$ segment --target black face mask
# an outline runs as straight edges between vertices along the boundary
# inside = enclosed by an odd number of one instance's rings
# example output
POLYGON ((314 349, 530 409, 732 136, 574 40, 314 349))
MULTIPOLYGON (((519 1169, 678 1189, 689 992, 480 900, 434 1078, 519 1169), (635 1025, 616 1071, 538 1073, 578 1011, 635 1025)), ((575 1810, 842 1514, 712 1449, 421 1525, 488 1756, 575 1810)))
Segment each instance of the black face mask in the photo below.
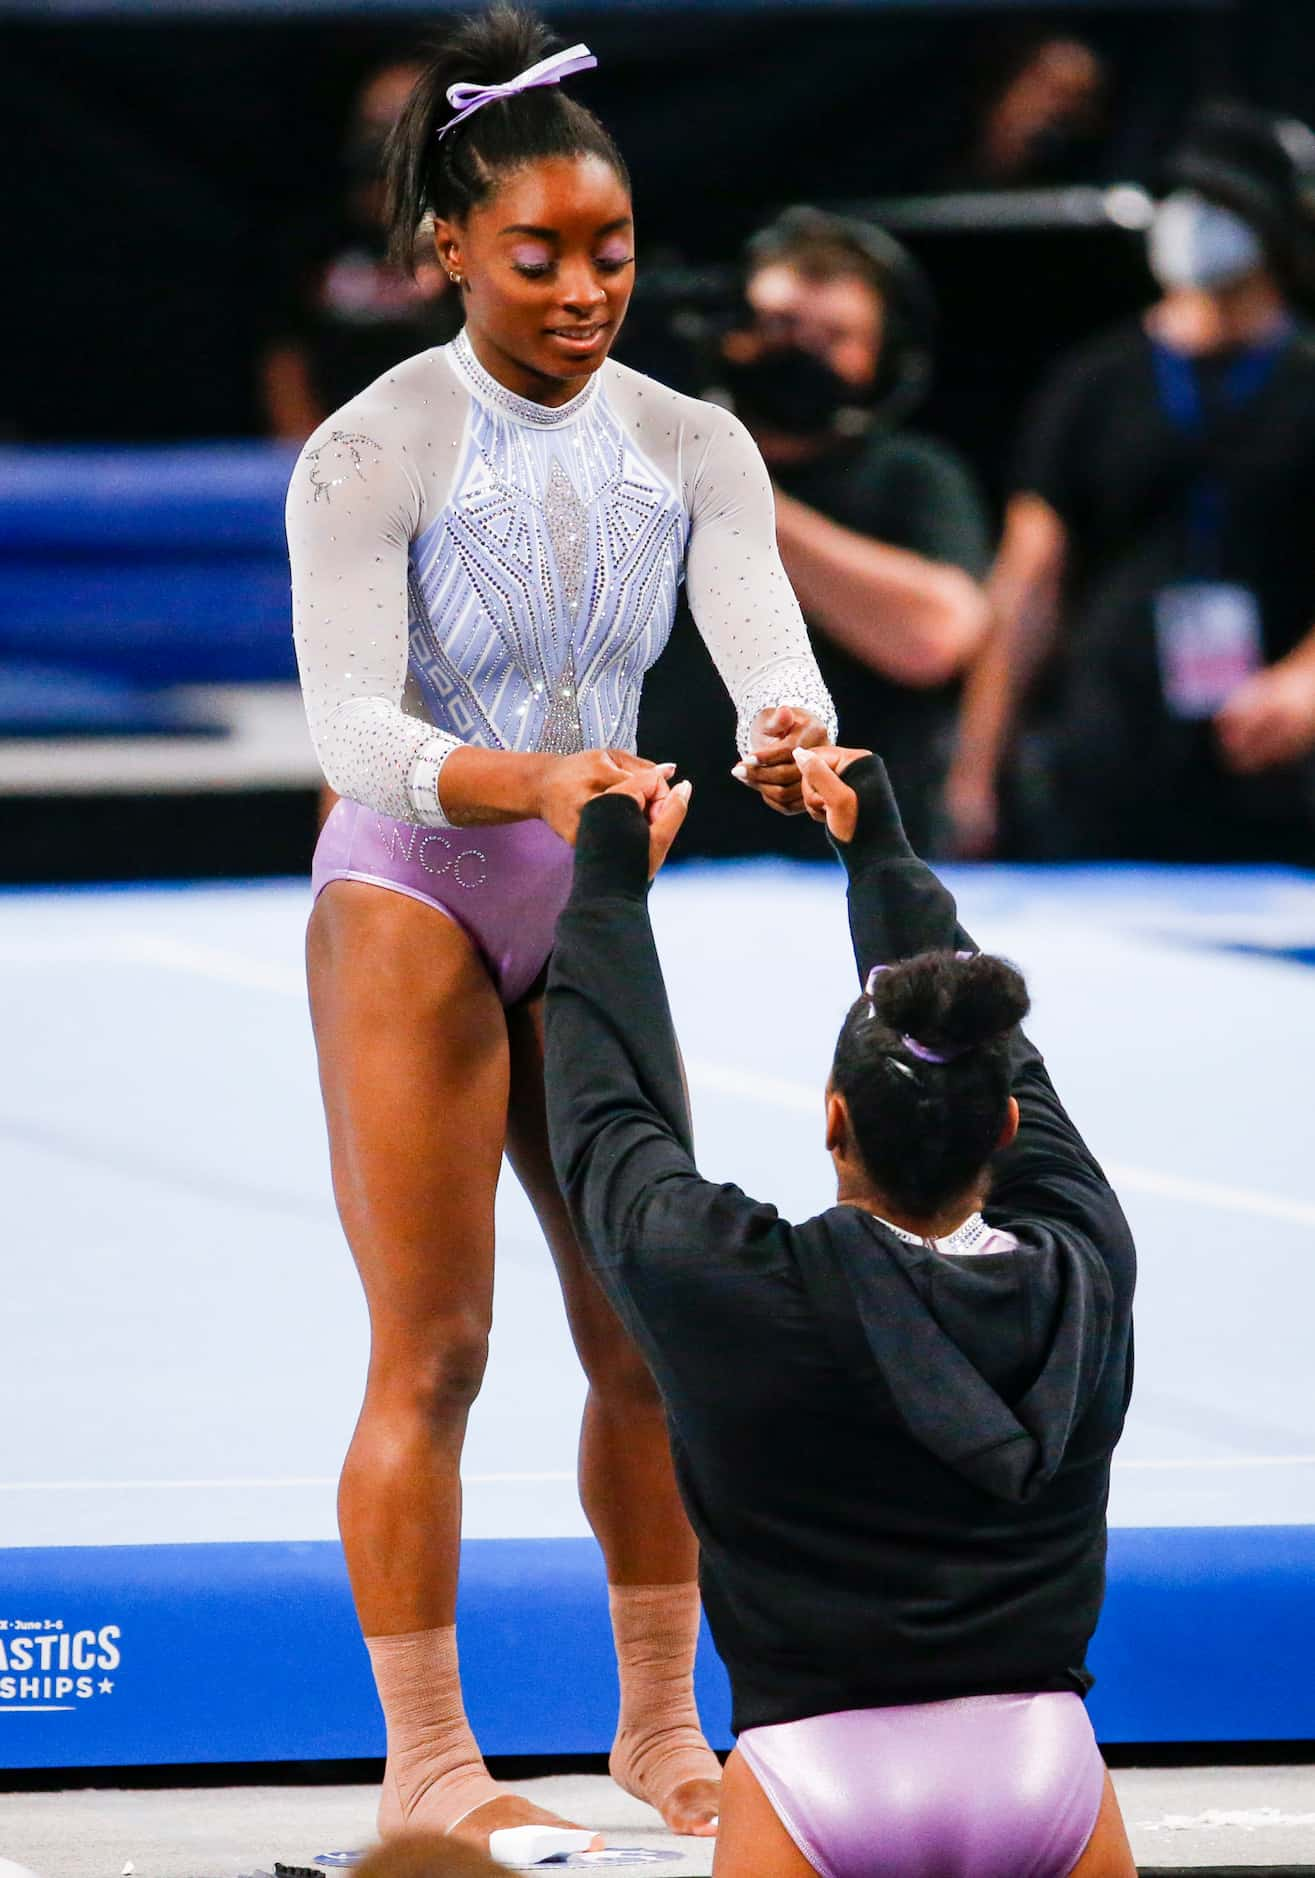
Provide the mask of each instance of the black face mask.
POLYGON ((720 373, 737 413, 750 427, 798 437, 854 434, 870 416, 863 395, 815 354, 794 345, 770 348, 749 364, 724 363, 720 373))

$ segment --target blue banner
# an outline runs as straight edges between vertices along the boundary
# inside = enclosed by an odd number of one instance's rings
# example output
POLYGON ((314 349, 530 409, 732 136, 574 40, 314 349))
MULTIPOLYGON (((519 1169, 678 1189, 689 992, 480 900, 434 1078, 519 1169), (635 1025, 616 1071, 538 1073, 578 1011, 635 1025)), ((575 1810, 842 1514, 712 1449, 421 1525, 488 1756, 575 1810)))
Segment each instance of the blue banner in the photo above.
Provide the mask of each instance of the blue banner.
MULTIPOLYGON (((383 1731, 338 1545, 320 1542, 0 1550, 0 1760, 11 1769, 381 1757, 383 1731)), ((1090 1661, 1098 1682, 1090 1703, 1098 1734, 1105 1743, 1315 1738, 1315 1681, 1299 1672, 1315 1641, 1315 1527, 1258 1527, 1116 1530, 1111 1534, 1109 1597, 1090 1661)), ((474 1730, 489 1755, 541 1756, 605 1753, 612 1743, 617 1697, 602 1561, 592 1541, 474 1540, 464 1545, 459 1621, 467 1702, 474 1730)), ((729 1746, 726 1678, 704 1635, 696 1678, 704 1723, 715 1746, 729 1746)))

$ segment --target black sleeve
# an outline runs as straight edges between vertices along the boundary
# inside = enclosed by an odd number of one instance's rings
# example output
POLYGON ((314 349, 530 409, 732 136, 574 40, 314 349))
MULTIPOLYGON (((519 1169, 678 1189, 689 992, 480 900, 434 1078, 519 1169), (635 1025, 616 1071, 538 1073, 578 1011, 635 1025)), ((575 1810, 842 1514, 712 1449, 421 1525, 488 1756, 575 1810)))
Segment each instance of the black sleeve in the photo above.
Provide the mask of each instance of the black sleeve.
POLYGON ((1014 493, 1036 495, 1046 501, 1068 528, 1082 525, 1085 469, 1089 458, 1090 411, 1099 391, 1098 361, 1085 351, 1061 362, 1033 401, 1021 426, 1014 476, 1014 493))
MULTIPOLYGON (((853 842, 835 845, 847 872, 851 937, 861 983, 875 964, 891 963, 931 949, 979 950, 959 923, 954 897, 935 874, 914 852, 905 835, 884 764, 875 755, 849 766, 843 778, 859 795, 858 821, 853 842)), ((1039 1052, 1020 1030, 1011 1042, 1012 1091, 1020 1106, 1020 1129, 1013 1145, 998 1156, 993 1171, 992 1204, 1020 1213, 1068 1213, 1075 1199, 1088 1229, 1092 1183, 1101 1188, 1100 1202, 1114 1201, 1103 1173, 1058 1098, 1039 1052), (1077 1197, 1069 1191, 1075 1178, 1086 1194, 1077 1197)))
POLYGON ((851 938, 861 983, 874 967, 936 949, 977 949, 959 926, 954 897, 916 853, 907 839, 884 762, 875 755, 849 765, 842 778, 859 796, 858 822, 852 842, 834 844, 848 875, 848 903, 851 938))
POLYGON ((674 1263, 733 1261, 745 1238, 776 1223, 775 1211, 751 1201, 736 1188, 704 1182, 695 1168, 680 1062, 647 907, 648 832, 642 812, 626 797, 602 797, 587 805, 581 818, 571 896, 559 922, 547 989, 545 1078, 550 1142, 556 1174, 587 1257, 613 1297, 626 1293, 638 1272, 674 1263))

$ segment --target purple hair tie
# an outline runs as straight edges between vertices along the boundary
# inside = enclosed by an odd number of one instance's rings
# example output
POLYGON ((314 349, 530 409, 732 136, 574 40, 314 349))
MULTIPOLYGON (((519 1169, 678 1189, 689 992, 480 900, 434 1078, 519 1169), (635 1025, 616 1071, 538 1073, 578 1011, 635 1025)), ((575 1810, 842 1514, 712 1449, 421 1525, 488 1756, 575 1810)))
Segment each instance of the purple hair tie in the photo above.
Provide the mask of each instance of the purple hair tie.
POLYGON ((910 1053, 929 1064, 944 1065, 965 1053, 967 1046, 944 1052, 937 1052, 926 1046, 907 1034, 901 1034, 900 1042, 910 1053))
MULTIPOLYGON (((900 1043, 913 1055, 923 1061, 935 1065, 944 1065, 964 1054, 971 1046, 967 1045, 941 1052, 935 1051, 908 1034, 900 1034, 900 1043)), ((879 964, 871 968, 864 989, 872 1019, 877 1021, 878 1015, 875 1004, 875 981, 879 974, 892 968, 892 964, 879 964)), ((953 956, 960 961, 971 959, 975 955, 971 952, 959 951, 953 956)))
POLYGON ((465 82, 456 83, 447 89, 447 100, 458 113, 436 131, 436 136, 441 139, 475 112, 492 102, 504 100, 535 88, 558 84, 564 78, 596 67, 598 61, 585 45, 580 43, 550 55, 504 83, 484 86, 465 82))

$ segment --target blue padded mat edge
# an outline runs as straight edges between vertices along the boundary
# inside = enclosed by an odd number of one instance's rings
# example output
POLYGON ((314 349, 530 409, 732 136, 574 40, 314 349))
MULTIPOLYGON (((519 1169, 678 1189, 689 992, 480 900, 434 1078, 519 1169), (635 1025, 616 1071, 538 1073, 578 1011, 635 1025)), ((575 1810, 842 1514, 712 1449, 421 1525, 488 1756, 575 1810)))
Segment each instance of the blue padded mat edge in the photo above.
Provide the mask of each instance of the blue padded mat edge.
MULTIPOLYGON (((0 1552, 0 1750, 11 1767, 106 1766, 372 1757, 383 1753, 383 1738, 365 1653, 356 1632, 340 1548, 329 1542, 11 1549, 0 1552)), ((1315 1738, 1315 1684, 1308 1672, 1315 1635, 1315 1527, 1115 1529, 1110 1536, 1109 1597, 1090 1660, 1098 1680, 1090 1705, 1098 1734, 1105 1743, 1315 1738)), ((616 1699, 601 1559, 592 1541, 487 1539, 465 1543, 460 1611, 463 1663, 471 1719, 486 1753, 510 1755, 601 1754, 610 1746, 616 1699)), ((726 1679, 704 1635, 698 1670, 700 1705, 711 1740, 729 1746, 726 1679)))

